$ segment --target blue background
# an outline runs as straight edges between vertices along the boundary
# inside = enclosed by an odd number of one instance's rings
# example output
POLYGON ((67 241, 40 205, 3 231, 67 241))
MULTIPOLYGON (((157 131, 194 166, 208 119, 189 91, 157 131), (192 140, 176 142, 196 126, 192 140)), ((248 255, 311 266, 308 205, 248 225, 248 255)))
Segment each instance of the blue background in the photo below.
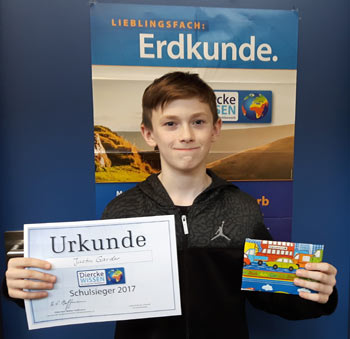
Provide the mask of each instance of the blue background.
MULTIPOLYGON (((93 158, 93 135, 90 60, 89 8, 88 0, 34 0, 1 0, 0 23, 0 157, 0 210, 1 244, 4 230, 20 229, 24 223, 92 219, 96 216, 93 158)), ((340 302, 337 310, 332 316, 313 320, 291 322, 248 308, 251 335, 252 339, 279 338, 291 339, 302 337, 314 339, 347 338, 349 313, 349 223, 348 219, 349 199, 349 89, 349 0, 330 1, 278 0, 200 0, 180 1, 152 0, 147 3, 204 6, 285 9, 298 8, 300 17, 299 34, 298 76, 294 184, 293 241, 325 243, 325 259, 336 264, 339 270, 338 279, 340 302)), ((113 338, 114 323, 80 325, 27 332, 25 313, 13 303, 2 301, 2 321, 6 339, 29 338, 113 338)), ((1 245, 1 275, 5 270, 3 247, 1 245)))

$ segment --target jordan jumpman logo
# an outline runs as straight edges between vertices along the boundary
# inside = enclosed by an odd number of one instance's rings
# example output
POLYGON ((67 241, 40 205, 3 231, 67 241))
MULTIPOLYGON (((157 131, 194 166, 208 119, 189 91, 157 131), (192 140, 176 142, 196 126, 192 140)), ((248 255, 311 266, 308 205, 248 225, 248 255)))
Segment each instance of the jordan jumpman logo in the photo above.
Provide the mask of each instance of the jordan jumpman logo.
POLYGON ((223 233, 223 229, 225 221, 222 221, 221 227, 220 225, 218 229, 215 234, 215 236, 210 240, 212 241, 218 238, 219 237, 223 237, 227 240, 230 241, 231 239, 223 233))

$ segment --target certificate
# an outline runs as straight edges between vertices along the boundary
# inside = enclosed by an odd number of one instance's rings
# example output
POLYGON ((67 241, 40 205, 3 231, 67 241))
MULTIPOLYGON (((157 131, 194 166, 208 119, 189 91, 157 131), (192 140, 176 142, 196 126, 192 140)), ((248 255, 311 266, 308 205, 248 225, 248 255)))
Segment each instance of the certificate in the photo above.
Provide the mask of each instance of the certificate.
POLYGON ((162 216, 106 220, 24 225, 25 256, 47 260, 53 265, 50 272, 58 278, 53 290, 48 291, 48 297, 40 300, 25 300, 25 306, 29 329, 33 329, 72 324, 180 315, 181 311, 178 272, 175 227, 174 216, 162 216))

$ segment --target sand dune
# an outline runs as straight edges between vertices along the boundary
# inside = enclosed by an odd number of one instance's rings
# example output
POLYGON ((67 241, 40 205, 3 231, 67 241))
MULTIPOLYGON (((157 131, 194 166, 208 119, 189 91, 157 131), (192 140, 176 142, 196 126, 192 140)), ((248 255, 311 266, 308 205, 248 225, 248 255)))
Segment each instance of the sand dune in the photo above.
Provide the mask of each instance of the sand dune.
MULTIPOLYGON (((220 142, 214 146, 214 150, 209 154, 207 167, 211 169, 222 177, 228 180, 292 180, 292 174, 294 151, 294 136, 285 136, 286 133, 293 133, 294 125, 289 126, 257 128, 242 130, 229 130, 223 131, 220 142)), ((145 176, 160 170, 159 153, 151 150, 143 150, 143 146, 139 148, 134 145, 140 142, 140 133, 116 133, 103 126, 95 126, 95 131, 99 136, 110 165, 105 168, 96 167, 96 174, 100 176, 97 181, 101 182, 108 181, 129 181, 130 173, 134 173, 131 181, 137 181, 135 175, 140 173, 145 176)))
POLYGON ((249 149, 210 163, 206 166, 210 168, 219 175, 227 180, 285 180, 292 179, 292 174, 294 151, 294 136, 289 136, 264 145, 249 149))

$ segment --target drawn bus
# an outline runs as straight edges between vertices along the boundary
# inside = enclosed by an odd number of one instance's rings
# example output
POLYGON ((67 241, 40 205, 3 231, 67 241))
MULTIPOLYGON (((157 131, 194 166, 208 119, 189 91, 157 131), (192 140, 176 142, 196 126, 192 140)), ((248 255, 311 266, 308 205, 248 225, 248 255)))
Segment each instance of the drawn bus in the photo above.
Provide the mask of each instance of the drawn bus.
POLYGON ((251 263, 256 263, 260 265, 267 262, 275 262, 277 259, 282 257, 287 258, 294 259, 294 254, 295 244, 291 242, 277 241, 262 240, 259 244, 255 243, 250 243, 246 246, 244 250, 248 257, 251 263))

